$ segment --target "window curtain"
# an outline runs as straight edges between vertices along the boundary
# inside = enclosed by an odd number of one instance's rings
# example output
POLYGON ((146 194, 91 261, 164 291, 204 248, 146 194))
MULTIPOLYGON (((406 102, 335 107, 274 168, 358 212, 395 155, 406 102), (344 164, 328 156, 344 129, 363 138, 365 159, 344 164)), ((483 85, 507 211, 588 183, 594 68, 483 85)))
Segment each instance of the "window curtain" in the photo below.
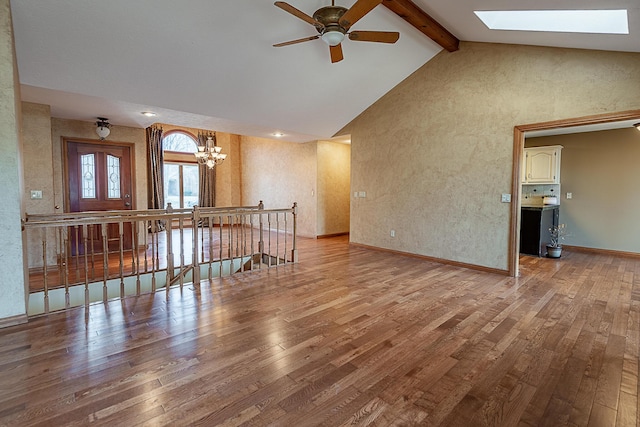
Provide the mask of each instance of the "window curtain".
MULTIPOLYGON (((164 209, 163 167, 164 159, 162 144, 162 128, 155 125, 146 128, 147 150, 148 155, 147 160, 148 194, 148 209, 164 209)), ((164 230, 164 225, 158 220, 157 226, 159 231, 164 230)))
MULTIPOLYGON (((205 164, 199 164, 199 197, 198 206, 203 207, 215 207, 215 199, 216 167, 210 168, 205 164)), ((198 132, 198 146, 205 146, 208 137, 212 137, 215 145, 216 137, 215 133, 209 132, 198 132)))

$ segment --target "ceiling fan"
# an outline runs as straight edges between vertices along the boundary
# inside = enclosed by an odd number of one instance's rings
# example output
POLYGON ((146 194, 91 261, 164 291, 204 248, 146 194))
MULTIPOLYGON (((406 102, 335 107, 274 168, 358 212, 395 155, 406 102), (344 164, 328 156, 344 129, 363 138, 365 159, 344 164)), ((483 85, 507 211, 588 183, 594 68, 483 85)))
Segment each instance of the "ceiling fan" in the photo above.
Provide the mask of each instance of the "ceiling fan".
POLYGON ((349 9, 339 6, 335 6, 334 0, 332 0, 332 5, 320 8, 314 14, 310 16, 287 3, 282 1, 275 1, 276 6, 314 26, 319 34, 312 36, 280 43, 273 45, 275 47, 281 47, 313 40, 320 38, 328 44, 330 49, 331 62, 335 63, 344 59, 341 44, 346 35, 351 40, 394 44, 399 38, 399 32, 375 31, 349 31, 352 25, 363 17, 379 4, 383 0, 359 0, 349 9))

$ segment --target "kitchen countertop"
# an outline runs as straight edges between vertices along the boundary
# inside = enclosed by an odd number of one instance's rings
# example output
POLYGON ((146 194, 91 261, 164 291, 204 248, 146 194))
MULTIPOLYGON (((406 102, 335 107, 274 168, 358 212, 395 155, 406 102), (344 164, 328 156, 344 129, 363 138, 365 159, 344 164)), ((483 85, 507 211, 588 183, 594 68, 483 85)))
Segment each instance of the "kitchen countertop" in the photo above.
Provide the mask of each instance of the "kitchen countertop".
POLYGON ((542 211, 554 209, 561 207, 557 204, 550 204, 542 205, 538 204, 534 205, 530 205, 522 204, 520 209, 533 210, 538 210, 542 211))

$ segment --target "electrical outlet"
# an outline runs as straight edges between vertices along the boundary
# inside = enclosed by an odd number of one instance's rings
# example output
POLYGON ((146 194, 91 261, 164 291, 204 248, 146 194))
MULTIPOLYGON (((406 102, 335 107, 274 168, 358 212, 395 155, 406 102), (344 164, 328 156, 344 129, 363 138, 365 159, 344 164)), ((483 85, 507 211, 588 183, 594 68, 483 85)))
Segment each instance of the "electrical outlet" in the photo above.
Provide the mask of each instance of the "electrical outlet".
POLYGON ((366 192, 364 191, 360 191, 359 193, 359 197, 362 198, 366 198, 366 192))
POLYGON ((43 195, 42 190, 31 190, 30 198, 33 199, 42 199, 43 197, 43 195))
POLYGON ((566 195, 566 199, 572 199, 572 194, 571 192, 567 192, 566 195))
POLYGON ((509 194, 503 193, 501 196, 501 202, 504 203, 510 203, 511 201, 511 194, 509 194))

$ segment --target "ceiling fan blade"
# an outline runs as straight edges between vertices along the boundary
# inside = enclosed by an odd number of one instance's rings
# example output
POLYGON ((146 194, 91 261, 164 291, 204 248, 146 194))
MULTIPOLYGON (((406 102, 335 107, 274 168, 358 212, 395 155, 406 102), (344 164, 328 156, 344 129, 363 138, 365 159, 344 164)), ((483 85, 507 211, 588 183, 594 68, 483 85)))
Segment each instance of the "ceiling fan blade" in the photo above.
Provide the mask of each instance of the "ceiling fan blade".
POLYGON ((357 41, 375 42, 384 43, 388 43, 392 44, 398 41, 400 34, 397 32, 375 31, 354 31, 348 34, 350 40, 357 41))
POLYGON ((281 47, 290 45, 304 42, 314 40, 320 38, 320 35, 314 35, 316 36, 312 36, 294 40, 289 41, 276 44, 273 45, 273 47, 281 47))
POLYGON ((342 49, 341 44, 339 44, 335 46, 330 46, 331 62, 334 63, 338 62, 342 60, 343 60, 343 53, 342 49))
POLYGON ((324 25, 310 16, 291 5, 285 2, 281 1, 275 1, 274 5, 291 14, 320 29, 324 28, 324 25))
POLYGON ((339 21, 340 26, 347 30, 354 24, 379 4, 383 1, 381 0, 359 0, 346 12, 342 16, 339 21))

